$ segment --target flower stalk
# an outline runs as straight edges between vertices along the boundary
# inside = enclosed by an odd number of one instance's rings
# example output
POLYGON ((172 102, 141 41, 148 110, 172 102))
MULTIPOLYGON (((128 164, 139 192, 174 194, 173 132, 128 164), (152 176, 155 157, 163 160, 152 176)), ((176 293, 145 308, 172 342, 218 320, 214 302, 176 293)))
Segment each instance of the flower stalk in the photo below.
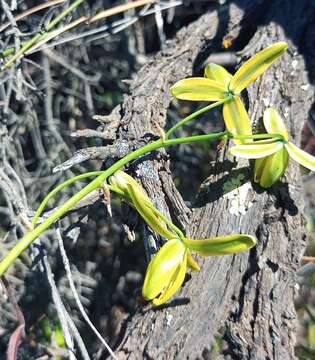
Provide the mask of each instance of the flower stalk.
MULTIPOLYGON (((40 224, 31 231, 25 234, 13 248, 7 253, 5 257, 0 263, 0 276, 2 276, 20 254, 36 239, 57 220, 66 214, 70 210, 80 201, 90 193, 95 190, 102 187, 102 185, 108 177, 112 175, 118 170, 131 161, 160 148, 181 144, 220 139, 227 139, 229 135, 227 132, 221 132, 210 134, 193 136, 174 139, 159 139, 140 148, 126 155, 126 156, 119 160, 109 168, 103 171, 91 182, 69 199, 40 224)), ((36 217, 34 223, 36 224, 39 216, 38 214, 43 210, 41 205, 41 209, 36 213, 36 217)), ((71 183, 73 181, 69 181, 67 184, 60 187, 63 188, 71 183)), ((82 178, 85 178, 84 174, 82 174, 82 178)), ((52 196, 57 192, 56 190, 52 196)))
MULTIPOLYGON (((107 202, 110 203, 110 192, 114 192, 135 209, 150 228, 166 242, 153 257, 148 266, 142 291, 143 297, 155 305, 162 305, 174 295, 184 282, 187 266, 197 271, 201 268, 192 257, 192 253, 204 256, 229 255, 248 250, 257 244, 255 237, 247 234, 233 234, 204 239, 190 239, 166 216, 157 210, 145 191, 138 182, 129 175, 120 170, 128 163, 142 156, 158 149, 181 144, 217 140, 232 140, 236 144, 228 150, 231 155, 255 160, 254 173, 254 182, 267 189, 282 177, 287 167, 290 158, 315 172, 315 157, 298 148, 291 142, 283 121, 277 111, 271 107, 264 112, 264 125, 267 133, 252 134, 251 122, 240 96, 241 92, 267 70, 287 49, 287 44, 280 42, 265 48, 245 62, 233 76, 221 66, 214 64, 208 64, 205 69, 205 77, 198 77, 180 80, 171 87, 172 94, 179 99, 198 101, 209 101, 213 103, 195 111, 170 128, 161 138, 131 152, 104 171, 88 172, 71 178, 59 185, 46 195, 36 212, 32 221, 34 227, 14 246, 0 263, 0 275, 1 277, 19 255, 52 224, 63 216, 88 194, 98 189, 103 189, 107 202), (172 137, 178 129, 202 114, 223 104, 223 117, 227 131, 176 138, 172 137), (86 179, 90 177, 96 177, 39 224, 38 221, 48 202, 62 190, 76 181, 86 179)), ((23 54, 32 46, 54 35, 51 30, 73 9, 81 4, 82 0, 78 0, 46 26, 46 33, 37 35, 23 46, 21 50, 8 61, 9 65, 23 54)), ((148 0, 140 0, 137 4, 141 3, 148 0)))

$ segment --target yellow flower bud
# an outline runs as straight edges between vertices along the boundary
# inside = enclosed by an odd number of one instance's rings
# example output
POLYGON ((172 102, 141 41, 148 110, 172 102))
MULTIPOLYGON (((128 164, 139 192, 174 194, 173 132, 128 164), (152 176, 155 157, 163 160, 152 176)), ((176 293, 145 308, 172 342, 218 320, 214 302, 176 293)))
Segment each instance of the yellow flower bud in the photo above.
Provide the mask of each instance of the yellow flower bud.
POLYGON ((184 280, 186 271, 188 250, 181 240, 177 239, 173 239, 165 243, 155 256, 152 259, 148 266, 142 290, 142 295, 146 300, 150 300, 157 306, 162 304, 169 300, 177 291, 181 286, 184 280))

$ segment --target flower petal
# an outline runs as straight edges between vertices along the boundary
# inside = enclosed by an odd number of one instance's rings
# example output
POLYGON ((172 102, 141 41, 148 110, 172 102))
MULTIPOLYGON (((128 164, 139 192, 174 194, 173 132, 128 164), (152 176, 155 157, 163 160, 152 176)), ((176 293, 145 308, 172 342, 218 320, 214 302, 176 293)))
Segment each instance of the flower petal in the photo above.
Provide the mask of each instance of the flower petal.
POLYGON ((286 149, 293 160, 297 162, 301 165, 312 171, 315 171, 315 157, 297 147, 297 146, 290 142, 289 142, 285 144, 286 149))
POLYGON ((263 168, 261 172, 261 176, 259 182, 260 186, 264 188, 269 188, 279 180, 283 175, 288 165, 289 157, 287 150, 284 147, 272 155, 268 156, 265 161, 263 168))
POLYGON ((175 274, 177 274, 179 268, 184 261, 187 250, 184 244, 178 239, 174 239, 166 242, 158 252, 152 259, 149 264, 147 269, 143 286, 142 291, 143 297, 147 300, 151 300, 155 298, 168 287, 173 278, 175 274))
POLYGON ((185 100, 200 101, 216 101, 223 100, 226 96, 226 89, 224 85, 220 83, 210 79, 206 78, 198 77, 181 80, 174 84, 170 89, 173 96, 179 99, 185 100))
POLYGON ((176 273, 173 276, 173 277, 169 283, 168 287, 162 292, 160 296, 153 299, 152 301, 153 305, 157 306, 161 305, 167 301, 176 293, 183 283, 185 278, 187 265, 187 253, 188 251, 186 249, 183 260, 177 269, 176 273))
POLYGON ((188 252, 187 257, 187 262, 190 269, 196 271, 200 271, 200 267, 193 257, 192 256, 190 252, 188 252))
POLYGON ((230 81, 232 78, 232 74, 231 74, 223 67, 214 63, 209 63, 205 68, 205 76, 209 79, 216 81, 224 85, 227 92, 230 81))
MULTIPOLYGON (((250 120, 246 110, 239 96, 234 96, 232 99, 224 103, 223 108, 223 116, 226 127, 228 131, 235 135, 251 135, 252 133, 250 120)), ((251 139, 245 140, 239 140, 235 139, 235 144, 242 144, 253 141, 251 139)))
POLYGON ((267 108, 264 113, 263 120, 265 128, 269 134, 279 134, 283 136, 285 140, 289 140, 289 136, 285 125, 283 120, 275 108, 267 108))
POLYGON ((239 69, 234 75, 229 85, 229 89, 237 95, 251 83, 257 79, 261 74, 265 72, 268 67, 272 64, 281 56, 283 52, 287 50, 288 46, 285 42, 278 42, 264 49, 253 56, 242 65, 239 69))
POLYGON ((232 254, 240 252, 245 251, 253 247, 256 243, 256 238, 252 236, 244 234, 233 234, 231 235, 225 236, 206 239, 199 240, 189 239, 185 239, 185 243, 191 251, 197 252, 199 254, 203 256, 221 255, 225 255, 232 254))
MULTIPOLYGON (((254 178, 253 176, 254 182, 259 183, 260 181, 261 175, 264 168, 264 167, 266 160, 269 157, 262 157, 264 158, 259 158, 255 160, 254 171, 254 178)), ((271 154, 270 156, 272 156, 271 154)))
POLYGON ((243 145, 237 145, 229 149, 229 153, 234 156, 235 156, 248 159, 257 159, 265 157, 270 155, 278 151, 283 147, 283 143, 280 141, 275 141, 271 143, 258 144, 254 143, 243 145))

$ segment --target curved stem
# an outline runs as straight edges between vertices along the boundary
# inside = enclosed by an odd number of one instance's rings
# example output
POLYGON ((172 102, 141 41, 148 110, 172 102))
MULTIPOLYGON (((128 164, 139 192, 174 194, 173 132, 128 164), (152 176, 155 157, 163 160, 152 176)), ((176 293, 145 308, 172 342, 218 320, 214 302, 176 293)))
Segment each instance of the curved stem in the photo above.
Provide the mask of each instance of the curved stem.
POLYGON ((231 98, 229 97, 209 105, 196 111, 180 121, 167 131, 165 135, 165 139, 168 139, 176 130, 184 125, 191 120, 204 113, 222 104, 231 98))
POLYGON ((39 218, 50 199, 53 197, 60 191, 71 184, 78 180, 84 179, 88 177, 97 176, 98 176, 104 171, 93 171, 95 172, 90 172, 81 174, 77 176, 71 178, 60 184, 56 187, 49 193, 46 196, 42 201, 39 206, 32 220, 32 223, 34 227, 37 223, 39 218))
POLYGON ((280 134, 272 134, 266 133, 268 134, 263 134, 245 135, 235 135, 229 134, 229 135, 232 140, 235 139, 243 140, 250 139, 262 139, 279 140, 284 141, 284 137, 280 134))
POLYGON ((128 154, 123 158, 118 161, 109 168, 105 170, 95 179, 83 188, 63 204, 45 220, 31 231, 25 234, 18 242, 8 253, 0 263, 0 276, 4 274, 18 256, 37 238, 52 224, 72 208, 82 199, 87 195, 98 188, 100 188, 105 180, 110 176, 129 162, 139 157, 157 149, 174 145, 193 142, 206 141, 216 139, 225 139, 229 138, 229 134, 226 132, 221 132, 219 133, 193 136, 184 138, 172 139, 159 139, 136 150, 128 154))

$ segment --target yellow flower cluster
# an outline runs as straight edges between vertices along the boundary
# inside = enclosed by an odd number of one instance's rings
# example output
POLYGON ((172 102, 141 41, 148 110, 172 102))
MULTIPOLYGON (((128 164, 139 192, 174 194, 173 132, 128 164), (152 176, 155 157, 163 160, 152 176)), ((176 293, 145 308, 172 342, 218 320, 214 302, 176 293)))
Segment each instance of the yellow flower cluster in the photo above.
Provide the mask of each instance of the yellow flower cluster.
POLYGON ((223 107, 223 117, 227 129, 232 135, 236 146, 229 150, 230 154, 247 159, 256 159, 254 171, 254 181, 266 188, 270 187, 281 178, 287 168, 289 157, 310 170, 315 171, 315 158, 288 141, 289 137, 283 121, 277 111, 272 108, 267 108, 264 114, 264 125, 268 135, 279 135, 279 139, 271 138, 263 140, 253 141, 250 119, 240 97, 240 93, 255 80, 287 50, 287 44, 283 42, 278 42, 260 51, 244 63, 234 75, 231 74, 221 66, 211 63, 205 67, 205 77, 190 78, 181 80, 171 87, 172 94, 179 99, 198 101, 220 101, 225 100, 223 107))

